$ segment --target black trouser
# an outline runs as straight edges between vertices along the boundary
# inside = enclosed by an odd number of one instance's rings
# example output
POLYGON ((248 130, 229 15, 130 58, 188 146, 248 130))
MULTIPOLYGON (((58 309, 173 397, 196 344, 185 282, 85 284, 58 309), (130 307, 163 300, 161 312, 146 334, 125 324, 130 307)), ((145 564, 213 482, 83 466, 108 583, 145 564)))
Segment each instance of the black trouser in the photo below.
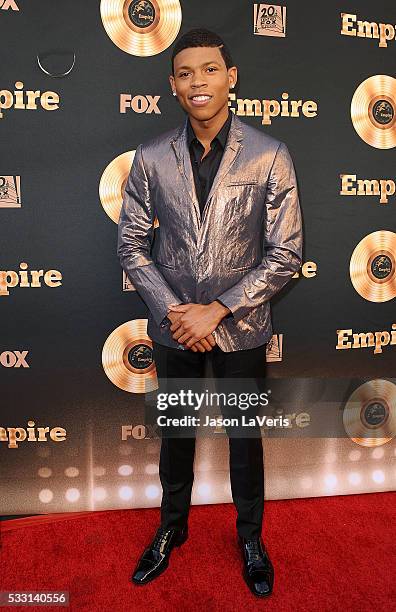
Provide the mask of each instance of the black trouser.
MULTIPOLYGON (((232 496, 237 512, 236 528, 239 535, 246 538, 256 538, 261 535, 264 506, 264 474, 262 441, 259 428, 255 426, 255 437, 235 437, 230 435, 228 431, 230 476, 232 496)), ((173 348, 161 345, 153 341, 153 352, 158 379, 183 378, 199 378, 204 376, 206 359, 211 358, 214 379, 229 378, 254 378, 259 384, 263 382, 265 374, 265 344, 253 349, 230 352, 224 352, 216 345, 211 351, 203 353, 173 348)), ((163 493, 161 507, 161 525, 166 528, 179 528, 187 523, 194 477, 193 466, 195 451, 195 434, 194 437, 162 437, 159 470, 163 493)), ((223 417, 228 416, 222 407, 223 417)))

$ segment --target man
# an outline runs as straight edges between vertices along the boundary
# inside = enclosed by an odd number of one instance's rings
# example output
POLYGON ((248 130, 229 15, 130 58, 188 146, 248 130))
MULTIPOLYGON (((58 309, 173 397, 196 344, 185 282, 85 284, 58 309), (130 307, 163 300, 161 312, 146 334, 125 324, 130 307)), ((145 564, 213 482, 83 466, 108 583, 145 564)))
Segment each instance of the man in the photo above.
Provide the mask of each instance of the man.
MULTIPOLYGON (((205 359, 210 358, 216 379, 251 378, 262 379, 267 343, 272 335, 269 300, 288 282, 301 265, 302 243, 301 214, 294 168, 286 144, 243 122, 229 110, 228 97, 237 80, 237 70, 223 39, 205 29, 190 31, 175 42, 172 55, 172 74, 168 77, 172 91, 187 114, 184 124, 138 146, 127 182, 119 223, 118 254, 122 266, 148 307, 148 333, 153 342, 153 353, 159 379, 203 377, 205 359), (160 235, 156 256, 151 253, 154 218, 158 216, 160 235)), ((236 525, 243 557, 243 575, 251 591, 258 596, 269 595, 273 587, 273 567, 261 537, 264 496, 262 443, 260 432, 253 437, 229 436, 231 490, 237 513, 236 525)), ((134 584, 145 584, 167 569, 171 550, 188 538, 187 523, 192 485, 195 437, 162 436, 159 471, 162 486, 161 523, 153 540, 140 559, 132 577, 134 584)))

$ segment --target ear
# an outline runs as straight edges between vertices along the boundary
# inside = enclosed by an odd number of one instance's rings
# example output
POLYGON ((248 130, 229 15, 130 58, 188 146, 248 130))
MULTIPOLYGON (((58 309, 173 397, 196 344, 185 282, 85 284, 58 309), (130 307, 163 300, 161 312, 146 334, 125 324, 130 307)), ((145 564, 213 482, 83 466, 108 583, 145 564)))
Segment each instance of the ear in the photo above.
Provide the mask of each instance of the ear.
POLYGON ((229 83, 230 87, 235 86, 237 82, 237 68, 238 67, 234 66, 228 69, 228 73, 229 83))

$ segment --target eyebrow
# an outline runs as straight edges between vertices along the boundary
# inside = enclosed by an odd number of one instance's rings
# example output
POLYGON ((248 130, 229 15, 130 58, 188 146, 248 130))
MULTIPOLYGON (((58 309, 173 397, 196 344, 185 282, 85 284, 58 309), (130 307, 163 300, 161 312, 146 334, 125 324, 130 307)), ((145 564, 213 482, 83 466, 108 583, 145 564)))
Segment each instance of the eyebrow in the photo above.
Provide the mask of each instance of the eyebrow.
MULTIPOLYGON (((202 64, 201 66, 206 66, 210 64, 215 64, 219 66, 220 66, 220 63, 215 60, 213 61, 209 61, 202 64)), ((177 69, 178 70, 185 69, 189 69, 192 67, 188 66, 182 66, 177 69)))

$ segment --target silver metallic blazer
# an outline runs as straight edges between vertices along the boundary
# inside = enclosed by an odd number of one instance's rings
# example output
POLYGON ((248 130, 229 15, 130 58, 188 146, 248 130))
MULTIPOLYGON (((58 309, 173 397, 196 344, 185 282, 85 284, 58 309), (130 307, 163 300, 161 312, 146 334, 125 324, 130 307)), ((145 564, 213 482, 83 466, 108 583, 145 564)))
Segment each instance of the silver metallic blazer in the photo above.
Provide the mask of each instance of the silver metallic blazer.
POLYGON ((243 122, 233 114, 225 150, 201 217, 187 142, 187 118, 183 124, 142 144, 138 145, 126 185, 119 222, 117 252, 121 265, 148 308, 148 335, 159 343, 183 350, 190 350, 173 339, 169 321, 166 317, 169 304, 192 302, 206 304, 218 299, 231 310, 232 314, 224 318, 213 333, 219 347, 226 352, 252 348, 268 342, 272 335, 270 300, 291 278, 302 264, 302 220, 294 167, 287 146, 282 142, 243 122), (158 248, 152 249, 154 217, 158 218, 160 232, 158 248))

